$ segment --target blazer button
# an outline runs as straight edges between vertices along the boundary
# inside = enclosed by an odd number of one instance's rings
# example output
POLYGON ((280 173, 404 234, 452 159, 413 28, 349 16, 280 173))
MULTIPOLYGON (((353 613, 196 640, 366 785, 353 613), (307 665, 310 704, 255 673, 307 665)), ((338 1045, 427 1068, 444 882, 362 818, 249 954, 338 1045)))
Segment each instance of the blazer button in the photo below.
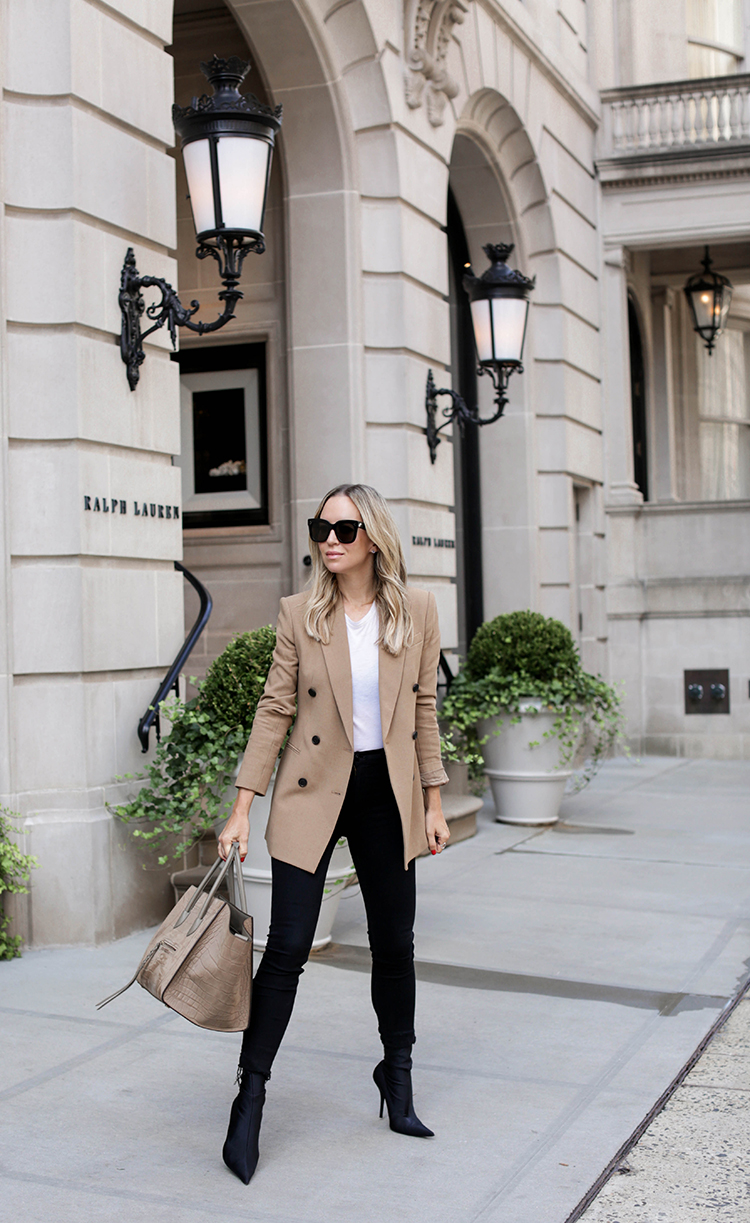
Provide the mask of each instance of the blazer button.
POLYGON ((320 740, 319 736, 315 735, 312 738, 312 742, 315 746, 320 744, 320 740))
POLYGON ((301 778, 297 781, 299 786, 304 788, 308 784, 306 778, 301 778))
POLYGON ((308 691, 309 696, 314 698, 316 695, 316 690, 313 688, 309 688, 308 691))
POLYGON ((415 740, 416 740, 418 736, 418 732, 415 730, 412 735, 412 739, 415 740))
POLYGON ((419 687, 420 687, 418 683, 415 683, 412 689, 415 693, 419 691, 419 687))

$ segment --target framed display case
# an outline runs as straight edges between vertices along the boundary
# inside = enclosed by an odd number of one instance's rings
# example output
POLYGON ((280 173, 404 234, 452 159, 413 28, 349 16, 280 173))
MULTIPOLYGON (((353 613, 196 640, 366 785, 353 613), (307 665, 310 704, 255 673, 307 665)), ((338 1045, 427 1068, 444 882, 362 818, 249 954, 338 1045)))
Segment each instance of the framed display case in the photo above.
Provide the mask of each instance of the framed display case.
POLYGON ((185 529, 263 524, 268 523, 265 343, 253 343, 191 349, 175 354, 180 366, 182 455, 176 460, 182 469, 183 521, 185 529))

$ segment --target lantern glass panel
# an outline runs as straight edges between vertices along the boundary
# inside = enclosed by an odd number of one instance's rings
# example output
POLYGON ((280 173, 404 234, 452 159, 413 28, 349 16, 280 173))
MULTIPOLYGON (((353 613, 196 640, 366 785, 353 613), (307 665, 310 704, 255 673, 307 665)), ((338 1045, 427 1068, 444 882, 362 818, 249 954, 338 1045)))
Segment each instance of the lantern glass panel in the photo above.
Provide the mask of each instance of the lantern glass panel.
POLYGON ((715 305, 715 318, 717 319, 719 330, 723 330, 725 326, 731 303, 732 295, 731 287, 724 286, 715 305))
POLYGON ((271 145, 265 141, 253 138, 228 136, 218 138, 217 151, 223 225, 227 229, 261 233, 271 145))
POLYGON ((692 291, 691 296, 697 328, 711 330, 714 322, 714 294, 712 289, 706 285, 692 291))
POLYGON ((492 311, 492 327, 494 339, 494 359, 500 362, 521 362, 529 303, 527 299, 504 297, 491 299, 492 311))
POLYGON ((209 139, 191 141, 183 146, 183 155, 195 228, 197 234, 215 230, 217 226, 215 215, 210 153, 209 139))
POLYGON ((471 313, 479 363, 493 360, 492 334, 490 308, 490 302, 486 299, 471 301, 471 313))
POLYGON ((716 336, 724 329, 731 303, 732 293, 731 286, 702 284, 690 290, 690 300, 697 330, 708 341, 716 336))

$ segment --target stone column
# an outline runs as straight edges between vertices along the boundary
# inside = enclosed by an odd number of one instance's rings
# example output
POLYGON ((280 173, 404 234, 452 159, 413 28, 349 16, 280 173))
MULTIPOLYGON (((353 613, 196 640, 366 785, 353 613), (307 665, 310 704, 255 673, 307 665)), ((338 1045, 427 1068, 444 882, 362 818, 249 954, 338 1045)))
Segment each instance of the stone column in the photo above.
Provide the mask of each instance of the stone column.
POLYGON ((627 251, 622 246, 605 248, 603 265, 603 330, 604 348, 603 385, 606 416, 605 441, 606 495, 607 504, 626 505, 639 505, 642 501, 642 495, 634 480, 632 418, 630 384, 629 340, 627 312, 627 251))
POLYGON ((455 528, 451 430, 442 433, 435 464, 431 463, 425 435, 425 391, 428 369, 432 368, 437 387, 451 386, 448 287, 448 260, 444 227, 448 174, 445 157, 401 129, 391 126, 361 132, 357 138, 362 180, 363 324, 365 356, 366 479, 389 498, 404 542, 410 582, 433 591, 438 605, 444 650, 455 650, 458 638, 455 575, 455 528))
POLYGON ((624 681, 626 715, 630 734, 637 744, 642 725, 642 659, 641 616, 643 608, 643 594, 637 575, 638 513, 643 503, 643 497, 634 480, 632 417, 627 309, 628 251, 620 246, 605 248, 603 264, 603 398, 605 406, 605 502, 607 510, 607 602, 609 675, 615 682, 624 681))
POLYGON ((5 39, 3 252, 5 295, 0 343, 6 371, 3 450, 8 638, 6 643, 9 753, 2 775, 3 799, 24 816, 26 848, 40 859, 20 927, 33 943, 101 942, 153 922, 164 912, 170 893, 164 872, 143 872, 130 834, 113 821, 106 804, 125 793, 112 779, 142 766, 136 726, 182 639, 182 579, 172 564, 181 554, 179 474, 170 457, 179 451, 178 370, 168 357, 168 336, 153 336, 136 393, 130 393, 117 345, 119 274, 128 246, 134 246, 140 272, 175 278, 175 265, 166 252, 176 246, 171 117, 172 61, 162 48, 171 41, 171 7, 114 0, 105 7, 82 0, 16 0, 8 6, 5 39))

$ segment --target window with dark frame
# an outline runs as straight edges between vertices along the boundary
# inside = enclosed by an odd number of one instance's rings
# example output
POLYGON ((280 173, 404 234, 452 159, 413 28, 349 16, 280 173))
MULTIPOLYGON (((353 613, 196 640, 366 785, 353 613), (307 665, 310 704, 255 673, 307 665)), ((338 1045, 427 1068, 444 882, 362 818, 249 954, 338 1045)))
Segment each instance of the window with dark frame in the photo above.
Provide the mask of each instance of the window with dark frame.
POLYGON ((183 524, 185 529, 268 524, 268 493, 267 418, 265 343, 247 343, 232 345, 189 348, 171 356, 180 366, 182 410, 182 454, 178 460, 183 472, 183 524))

